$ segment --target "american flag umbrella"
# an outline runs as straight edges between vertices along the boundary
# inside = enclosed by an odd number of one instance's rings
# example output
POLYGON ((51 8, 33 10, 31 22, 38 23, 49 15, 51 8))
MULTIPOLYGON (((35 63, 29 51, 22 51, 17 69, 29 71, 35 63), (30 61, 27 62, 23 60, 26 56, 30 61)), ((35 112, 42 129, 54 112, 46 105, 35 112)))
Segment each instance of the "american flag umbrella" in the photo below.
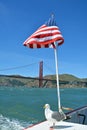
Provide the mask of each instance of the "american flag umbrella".
POLYGON ((33 49, 34 48, 54 48, 55 52, 55 56, 56 72, 57 87, 58 97, 58 105, 59 111, 61 111, 60 98, 59 84, 58 69, 58 63, 57 50, 57 46, 63 44, 64 40, 64 39, 60 31, 58 26, 57 26, 55 21, 54 19, 54 15, 51 15, 51 18, 43 25, 34 32, 31 36, 27 38, 23 44, 23 45, 33 49))

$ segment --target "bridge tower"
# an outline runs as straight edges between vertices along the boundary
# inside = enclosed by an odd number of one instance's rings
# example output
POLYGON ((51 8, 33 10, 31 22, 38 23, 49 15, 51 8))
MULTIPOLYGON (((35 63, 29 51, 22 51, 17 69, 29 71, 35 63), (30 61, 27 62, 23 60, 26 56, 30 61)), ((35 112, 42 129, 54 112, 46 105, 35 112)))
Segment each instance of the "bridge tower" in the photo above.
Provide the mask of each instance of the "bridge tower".
POLYGON ((42 60, 39 64, 39 88, 41 88, 43 84, 43 62, 42 60))

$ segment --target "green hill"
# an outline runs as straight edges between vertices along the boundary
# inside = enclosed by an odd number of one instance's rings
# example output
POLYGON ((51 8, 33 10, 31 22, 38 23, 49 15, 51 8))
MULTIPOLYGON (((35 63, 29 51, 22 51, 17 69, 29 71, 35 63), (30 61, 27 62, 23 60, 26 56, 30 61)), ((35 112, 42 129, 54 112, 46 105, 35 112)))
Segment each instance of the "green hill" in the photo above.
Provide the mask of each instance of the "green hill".
MULTIPOLYGON (((32 87, 38 87, 39 85, 39 80, 36 76, 36 78, 29 77, 25 77, 18 75, 0 75, 0 86, 4 86, 15 87, 23 86, 32 87)), ((76 86, 80 87, 78 86, 82 87, 80 86, 84 87, 85 86, 86 88, 87 84, 87 78, 83 79, 85 78, 81 79, 73 75, 67 74, 60 74, 59 77, 59 81, 61 82, 61 86, 64 87, 72 87, 76 86), (63 81, 63 85, 62 83, 63 81)), ((48 79, 47 83, 46 80, 43 80, 43 87, 56 87, 56 75, 47 75, 46 77, 45 75, 43 79, 48 79)))
MULTIPOLYGON (((60 74, 59 76, 59 80, 64 81, 84 81, 84 78, 83 80, 73 75, 67 74, 60 74)), ((56 80, 56 75, 49 75, 47 76, 43 77, 45 78, 55 80, 56 80)), ((86 79, 86 81, 87 81, 87 80, 86 79)))

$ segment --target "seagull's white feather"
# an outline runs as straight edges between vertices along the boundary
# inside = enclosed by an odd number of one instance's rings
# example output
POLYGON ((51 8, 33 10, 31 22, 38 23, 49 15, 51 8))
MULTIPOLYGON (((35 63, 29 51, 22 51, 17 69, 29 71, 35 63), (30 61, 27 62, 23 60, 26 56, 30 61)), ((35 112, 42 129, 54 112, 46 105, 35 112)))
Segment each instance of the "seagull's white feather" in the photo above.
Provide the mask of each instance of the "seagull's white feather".
POLYGON ((50 109, 50 105, 49 104, 45 104, 45 118, 49 121, 53 123, 57 123, 55 122, 60 121, 66 119, 66 117, 64 113, 62 112, 64 111, 59 112, 53 111, 50 109))

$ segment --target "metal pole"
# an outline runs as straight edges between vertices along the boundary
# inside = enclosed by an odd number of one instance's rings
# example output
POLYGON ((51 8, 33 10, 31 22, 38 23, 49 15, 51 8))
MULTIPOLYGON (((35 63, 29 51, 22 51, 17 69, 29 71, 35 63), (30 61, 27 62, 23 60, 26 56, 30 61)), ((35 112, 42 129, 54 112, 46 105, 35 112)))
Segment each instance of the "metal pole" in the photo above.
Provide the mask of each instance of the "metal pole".
POLYGON ((57 86, 57 90, 58 102, 58 107, 59 111, 61 111, 60 98, 60 93, 59 86, 59 82, 58 69, 58 58, 57 51, 57 47, 55 43, 55 45, 56 47, 54 48, 55 56, 55 60, 56 70, 56 74, 57 86))

